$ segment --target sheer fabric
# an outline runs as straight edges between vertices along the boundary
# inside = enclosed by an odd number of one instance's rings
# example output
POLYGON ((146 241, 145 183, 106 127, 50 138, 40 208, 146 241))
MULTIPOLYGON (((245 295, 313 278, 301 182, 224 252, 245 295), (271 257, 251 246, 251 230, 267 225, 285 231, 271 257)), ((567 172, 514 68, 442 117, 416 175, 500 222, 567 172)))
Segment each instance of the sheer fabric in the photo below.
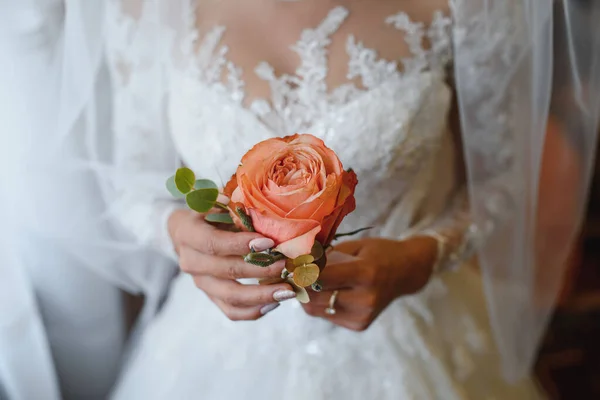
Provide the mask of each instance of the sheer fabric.
MULTIPOLYGON (((164 311, 142 340, 139 351, 116 396, 139 393, 189 396, 200 385, 209 398, 247 388, 280 395, 282 387, 262 387, 239 371, 251 369, 254 357, 268 357, 269 365, 282 366, 293 356, 274 351, 264 343, 279 343, 281 323, 297 330, 286 347, 297 349, 298 365, 281 379, 306 395, 344 394, 342 390, 360 370, 377 371, 386 376, 405 370, 405 380, 358 388, 353 394, 396 391, 417 398, 462 398, 465 391, 479 399, 493 391, 506 398, 533 396, 529 381, 524 380, 564 269, 560 261, 579 223, 588 183, 598 117, 597 47, 580 48, 582 42, 597 44, 598 32, 590 22, 598 6, 589 2, 563 2, 564 8, 553 13, 551 1, 464 0, 447 3, 421 5, 418 15, 402 14, 392 2, 383 2, 378 15, 370 3, 260 2, 260 8, 234 1, 172 2, 108 2, 106 33, 111 69, 115 82, 114 138, 109 144, 93 128, 70 166, 98 173, 105 203, 85 211, 70 230, 79 237, 73 253, 95 256, 90 264, 129 290, 151 292, 159 300, 174 269, 153 251, 174 257, 163 225, 168 212, 178 205, 163 197, 163 181, 179 163, 185 163, 201 175, 216 180, 228 177, 245 150, 259 140, 301 129, 322 136, 362 178, 356 201, 366 205, 346 220, 346 227, 377 225, 371 234, 399 238, 432 230, 449 243, 448 261, 458 269, 435 278, 423 293, 395 302, 362 342, 319 321, 304 320, 301 313, 286 313, 298 317, 286 322, 266 319, 261 324, 230 327, 184 276, 176 279, 164 311), (541 195, 545 178, 558 176, 541 161, 556 137, 574 142, 581 174, 576 174, 577 199, 560 223, 546 217, 556 193, 541 195), (446 118, 451 99, 447 71, 452 49, 462 120, 462 141, 467 165, 468 203, 462 196, 454 159, 461 148, 449 133, 446 118), (497 365, 499 361, 490 334, 477 274, 459 262, 474 251, 479 252, 491 322, 504 359, 506 376, 519 385, 508 386, 492 366, 485 375, 473 365, 497 365), (219 380, 183 384, 212 373, 203 369, 225 359, 235 373, 236 387, 213 384, 219 380), (551 94, 559 85, 565 104, 559 129, 546 129, 551 94), (562 43, 567 55, 563 73, 552 75, 552 43, 562 43), (324 380, 326 363, 351 366, 334 379, 324 380), (374 347, 360 355, 344 351, 359 348, 367 341, 374 347), (212 339, 212 347, 200 346, 188 337, 212 339), (226 358, 219 351, 225 343, 237 343, 226 358), (131 261, 129 269, 114 268, 115 259, 131 261), (254 26, 230 20, 241 13, 244 21, 259 21, 254 26), (566 21, 552 39, 554 19, 566 21), (171 365, 172 375, 164 379, 160 369, 171 365), (306 338, 320 337, 324 341, 306 342, 306 338), (371 15, 368 23, 355 16, 371 15), (455 197, 457 208, 447 210, 455 197), (171 326, 182 326, 177 336, 171 326), (144 388, 135 382, 153 382, 144 388)), ((95 75, 95 32, 91 23, 82 37, 85 57, 72 58, 76 78, 95 75)), ((98 119, 81 81, 64 91, 65 110, 76 111, 86 104, 85 119, 92 129, 98 119)), ((68 132, 74 118, 66 111, 60 115, 60 132, 68 132)), ((73 237, 65 228, 62 238, 73 237)))
MULTIPOLYGON (((458 146, 447 122, 452 97, 447 72, 452 56, 452 26, 448 4, 426 6, 410 15, 397 5, 385 5, 365 21, 366 2, 347 5, 264 2, 259 10, 232 1, 169 4, 164 10, 154 10, 131 3, 108 3, 108 51, 116 92, 114 115, 115 160, 119 174, 113 182, 114 216, 135 235, 137 243, 161 248, 164 254, 173 256, 166 230, 166 216, 180 205, 170 200, 161 182, 182 162, 204 177, 219 181, 231 175, 243 153, 258 141, 293 132, 310 132, 324 139, 362 179, 356 194, 358 210, 346 219, 341 229, 350 230, 369 225, 377 227, 368 234, 399 239, 430 229, 455 235, 448 243, 448 256, 462 250, 462 236, 470 222, 464 215, 466 204, 456 160, 458 146), (254 26, 234 17, 246 14, 272 21, 294 15, 299 19, 279 40, 252 42, 254 26)), ((359 336, 310 318, 294 303, 284 304, 277 313, 254 324, 230 324, 185 275, 176 278, 161 314, 143 335, 114 398, 188 397, 198 392, 207 398, 262 397, 269 398, 396 398, 399 392, 406 398, 450 398, 481 397, 491 392, 501 397, 522 398, 537 396, 533 384, 525 378, 513 387, 503 381, 483 308, 483 299, 473 267, 463 265, 455 273, 436 276, 423 294, 394 302, 370 330, 359 336), (269 379, 259 383, 252 372, 260 368, 269 379), (366 369, 384 383, 359 378, 366 369), (473 366, 484 364, 491 367, 477 372, 473 366), (327 373, 333 365, 337 376, 327 373)))

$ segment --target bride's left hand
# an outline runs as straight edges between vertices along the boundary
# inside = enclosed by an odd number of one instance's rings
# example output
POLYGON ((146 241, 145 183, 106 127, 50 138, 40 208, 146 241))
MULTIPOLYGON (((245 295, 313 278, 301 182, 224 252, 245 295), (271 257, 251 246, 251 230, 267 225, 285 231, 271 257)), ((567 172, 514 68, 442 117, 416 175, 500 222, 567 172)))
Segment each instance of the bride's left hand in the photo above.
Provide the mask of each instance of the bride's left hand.
POLYGON ((371 324, 390 303, 400 296, 417 292, 423 288, 430 279, 437 254, 437 242, 432 238, 423 236, 400 241, 374 238, 345 242, 335 246, 335 250, 359 258, 356 260, 327 266, 319 278, 324 288, 320 293, 310 292, 311 302, 304 305, 305 311, 312 316, 325 318, 337 325, 356 331, 362 331, 368 328, 371 324), (326 315, 325 310, 329 305, 330 298, 335 290, 339 290, 335 305, 336 315, 326 315))

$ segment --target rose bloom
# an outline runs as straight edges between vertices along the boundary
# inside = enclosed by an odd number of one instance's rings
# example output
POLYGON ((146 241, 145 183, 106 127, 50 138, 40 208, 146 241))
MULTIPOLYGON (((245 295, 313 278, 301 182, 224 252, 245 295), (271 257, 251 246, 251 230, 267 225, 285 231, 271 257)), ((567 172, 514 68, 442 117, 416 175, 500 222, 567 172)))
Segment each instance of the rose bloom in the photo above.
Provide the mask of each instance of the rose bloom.
POLYGON ((277 250, 292 259, 310 253, 316 239, 325 246, 332 241, 336 231, 343 218, 355 209, 354 189, 358 181, 354 171, 345 171, 336 154, 325 145, 323 141, 309 134, 296 134, 288 137, 270 139, 256 144, 242 159, 240 165, 224 189, 224 194, 231 199, 229 206, 232 216, 238 227, 244 228, 235 211, 240 205, 251 218, 255 231, 275 241, 277 250))

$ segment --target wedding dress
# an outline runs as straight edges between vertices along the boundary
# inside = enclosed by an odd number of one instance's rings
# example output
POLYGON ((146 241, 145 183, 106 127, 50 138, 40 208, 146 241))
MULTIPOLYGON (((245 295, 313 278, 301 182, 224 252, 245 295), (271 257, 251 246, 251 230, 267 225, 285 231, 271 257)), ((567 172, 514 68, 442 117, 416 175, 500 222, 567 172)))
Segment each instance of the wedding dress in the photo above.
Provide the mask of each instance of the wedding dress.
MULTIPOLYGON (((230 25, 215 12, 200 21, 200 11, 190 8, 188 24, 172 37, 146 21, 145 10, 110 2, 107 23, 108 57, 115 83, 114 130, 118 160, 135 170, 174 170, 181 161, 200 176, 219 182, 228 179, 244 153, 261 140, 296 133, 311 133, 323 139, 360 178, 356 193, 357 210, 346 218, 339 231, 375 226, 367 235, 399 239, 412 235, 443 216, 458 190, 455 147, 447 120, 453 96, 446 71, 452 62, 452 20, 447 6, 433 11, 431 21, 424 25, 398 7, 380 20, 381 28, 408 50, 396 59, 385 58, 355 32, 354 5, 334 5, 297 37, 292 53, 300 62, 295 74, 281 74, 267 62, 258 62, 255 71, 243 70, 233 59, 238 49, 227 33, 239 27, 230 25), (158 34, 173 41, 181 62, 168 66, 165 75, 168 86, 162 111, 150 106, 152 84, 143 63, 157 51, 150 43, 158 34), (328 80, 329 56, 341 42, 347 57, 347 82, 330 87, 328 80), (269 92, 252 98, 246 88, 249 75, 266 83, 269 92), (167 157, 155 138, 168 130, 172 142, 167 157)), ((535 383, 529 378, 510 385, 501 377, 499 357, 491 335, 480 276, 475 262, 468 262, 435 275, 421 292, 395 300, 366 332, 356 333, 306 315, 296 300, 285 302, 277 310, 255 322, 230 322, 185 273, 173 280, 165 306, 140 337, 113 395, 114 400, 163 399, 530 399, 539 397, 535 383)), ((117 210, 121 222, 140 242, 149 243, 175 258, 165 225, 167 215, 182 204, 172 202, 163 186, 152 193, 140 193, 134 185, 122 190, 117 210)))

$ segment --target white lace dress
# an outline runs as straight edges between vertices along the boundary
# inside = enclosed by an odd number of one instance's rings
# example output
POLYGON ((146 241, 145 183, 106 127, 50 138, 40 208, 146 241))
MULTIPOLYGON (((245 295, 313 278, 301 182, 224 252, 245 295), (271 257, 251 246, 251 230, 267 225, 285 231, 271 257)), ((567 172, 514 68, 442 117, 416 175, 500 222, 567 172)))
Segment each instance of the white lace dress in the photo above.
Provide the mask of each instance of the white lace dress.
MULTIPOLYGON (((447 121, 452 97, 445 70, 451 60, 451 19, 442 11, 436 12, 430 26, 415 22, 399 8, 381 20, 381 26, 398 34, 398 39, 409 52, 399 60, 386 60, 348 31, 353 7, 335 6, 325 13, 321 21, 303 30, 293 50, 300 62, 295 74, 282 75, 266 62, 259 63, 253 73, 268 84, 269 96, 248 98, 244 77, 253 72, 240 69, 229 56, 235 49, 227 48, 227 24, 217 24, 199 34, 192 9, 184 33, 175 39, 185 62, 167 69, 166 113, 149 108, 148 77, 144 77, 143 60, 154 51, 146 42, 152 33, 144 32, 144 11, 125 15, 121 6, 111 3, 108 28, 112 41, 108 52, 116 82, 115 132, 118 140, 118 156, 133 169, 175 169, 172 159, 164 160, 154 139, 168 129, 174 154, 199 175, 219 182, 232 174, 243 154, 260 140, 299 132, 311 133, 323 139, 360 178, 356 193, 357 208, 340 229, 377 226, 368 234, 399 239, 420 229, 442 215, 458 185, 455 179, 454 148, 447 121), (340 39, 347 54, 347 82, 331 88, 328 81, 328 57, 340 39), (156 115, 166 116, 157 122, 156 115)), ((474 266, 467 265, 435 276, 421 293, 395 300, 366 332, 356 333, 307 315, 296 301, 285 302, 278 309, 256 322, 231 322, 183 273, 174 280, 164 307, 139 340, 113 396, 114 400, 185 399, 331 399, 537 399, 536 387, 530 379, 511 386, 502 379, 498 357, 490 333, 480 279, 474 266)), ((173 254, 163 222, 175 206, 160 189, 150 198, 123 191, 121 222, 141 240, 173 254)))

